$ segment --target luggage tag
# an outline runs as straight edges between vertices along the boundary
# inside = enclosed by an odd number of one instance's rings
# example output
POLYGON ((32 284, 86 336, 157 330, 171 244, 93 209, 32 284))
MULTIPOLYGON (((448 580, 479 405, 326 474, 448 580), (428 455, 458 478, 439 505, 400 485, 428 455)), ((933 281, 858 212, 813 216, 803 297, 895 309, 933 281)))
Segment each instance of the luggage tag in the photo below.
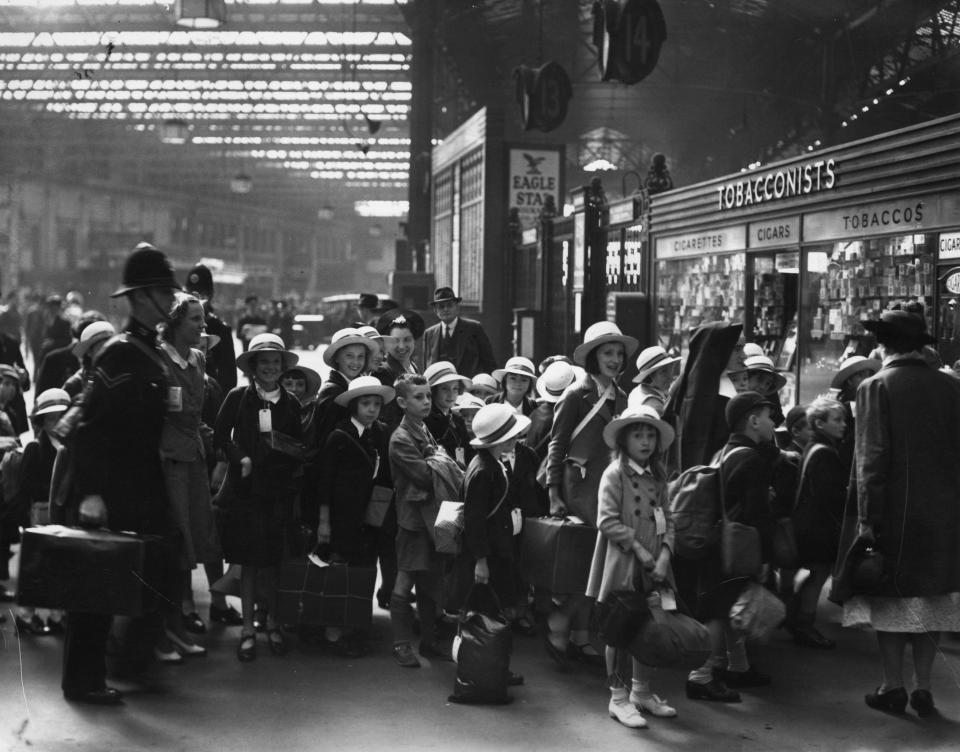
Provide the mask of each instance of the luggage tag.
POLYGON ((514 536, 521 534, 523 523, 523 518, 521 510, 518 508, 511 508, 511 515, 513 531, 514 536))
POLYGON ((656 535, 659 536, 665 535, 666 531, 666 518, 662 507, 658 506, 654 508, 654 516, 656 528, 656 535))
POLYGON ((670 589, 665 588, 659 590, 661 606, 664 611, 677 611, 677 604, 674 592, 670 589))
POLYGON ((259 427, 259 431, 264 433, 272 431, 272 415, 269 408, 264 408, 259 410, 258 417, 259 427))
POLYGON ((316 553, 310 553, 307 558, 314 565, 320 568, 325 568, 330 566, 329 563, 320 558, 316 553))
POLYGON ((455 458, 458 464, 465 467, 465 451, 463 447, 457 447, 455 451, 455 458))
POLYGON ((181 412, 183 408, 182 399, 182 388, 178 386, 169 386, 167 394, 166 407, 169 412, 181 412))
POLYGON ((582 525, 586 524, 583 519, 575 515, 566 515, 566 520, 572 524, 582 525))

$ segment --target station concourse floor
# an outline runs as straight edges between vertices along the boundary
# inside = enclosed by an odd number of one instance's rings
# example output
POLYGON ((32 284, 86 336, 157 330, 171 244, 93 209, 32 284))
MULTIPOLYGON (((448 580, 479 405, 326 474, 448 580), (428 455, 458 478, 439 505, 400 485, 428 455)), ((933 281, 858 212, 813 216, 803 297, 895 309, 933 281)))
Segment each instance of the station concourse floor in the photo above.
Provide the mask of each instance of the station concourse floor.
MULTIPOLYGON (((261 634, 256 662, 241 664, 234 655, 240 628, 216 626, 197 639, 209 648, 207 657, 186 659, 184 665, 156 667, 151 688, 111 681, 126 694, 122 707, 87 706, 65 702, 59 688, 62 639, 18 637, 13 622, 14 610, 4 603, 7 620, 0 629, 0 751, 72 752, 195 751, 268 752, 394 750, 466 752, 493 750, 712 750, 843 751, 960 750, 960 641, 945 639, 934 669, 934 696, 942 716, 921 720, 911 711, 899 718, 868 709, 862 697, 880 681, 874 635, 839 627, 839 609, 826 603, 821 608, 825 633, 840 643, 834 652, 795 647, 786 632, 778 631, 767 644, 750 648, 754 665, 775 677, 771 687, 743 691, 743 704, 723 705, 688 700, 684 694, 684 671, 659 669, 653 689, 679 709, 677 719, 649 719, 648 730, 630 730, 608 718, 606 679, 598 669, 578 668, 563 672, 555 668, 538 638, 516 636, 512 668, 524 674, 527 684, 511 690, 514 702, 505 706, 467 706, 448 703, 456 668, 450 663, 426 663, 420 670, 402 669, 390 657, 389 614, 375 607, 372 652, 361 659, 344 659, 292 641, 288 655, 272 656, 261 634)), ((206 620, 205 583, 197 570, 194 585, 206 620)))

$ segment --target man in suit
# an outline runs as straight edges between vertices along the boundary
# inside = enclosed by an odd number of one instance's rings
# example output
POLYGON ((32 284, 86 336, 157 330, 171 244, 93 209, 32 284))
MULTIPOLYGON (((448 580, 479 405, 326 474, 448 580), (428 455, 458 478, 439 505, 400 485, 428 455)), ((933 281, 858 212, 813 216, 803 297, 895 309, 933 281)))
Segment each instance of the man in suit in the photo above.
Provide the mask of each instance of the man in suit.
POLYGON ((458 373, 471 378, 478 373, 490 373, 497 367, 491 344, 480 322, 460 317, 460 306, 461 298, 456 296, 451 287, 441 287, 436 290, 432 304, 440 323, 428 328, 424 334, 423 346, 424 360, 424 370, 430 365, 439 361, 448 361, 454 364, 458 373))

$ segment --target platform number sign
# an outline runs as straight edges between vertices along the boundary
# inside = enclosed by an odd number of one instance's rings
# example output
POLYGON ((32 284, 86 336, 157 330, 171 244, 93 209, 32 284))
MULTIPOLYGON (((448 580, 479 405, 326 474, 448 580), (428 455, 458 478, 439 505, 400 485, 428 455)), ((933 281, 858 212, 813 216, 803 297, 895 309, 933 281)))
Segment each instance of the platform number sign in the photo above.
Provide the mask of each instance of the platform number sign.
POLYGON ((637 83, 651 73, 656 67, 662 46, 666 39, 666 22, 657 0, 597 0, 594 4, 594 44, 598 50, 598 60, 602 80, 616 80, 629 84, 637 83))
POLYGON ((549 62, 538 68, 519 66, 514 72, 516 83, 516 93, 524 130, 538 129, 545 132, 549 132, 559 126, 565 118, 568 110, 568 103, 572 95, 572 86, 568 75, 562 66, 555 62, 549 62))

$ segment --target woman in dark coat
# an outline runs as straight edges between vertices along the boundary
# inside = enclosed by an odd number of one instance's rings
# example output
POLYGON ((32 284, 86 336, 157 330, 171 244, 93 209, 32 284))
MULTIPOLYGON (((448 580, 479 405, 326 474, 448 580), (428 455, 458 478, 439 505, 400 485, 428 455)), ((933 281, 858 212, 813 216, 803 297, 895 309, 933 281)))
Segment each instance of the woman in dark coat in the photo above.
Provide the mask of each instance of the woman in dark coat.
POLYGON ((248 349, 237 358, 237 365, 250 377, 250 385, 235 387, 227 396, 218 415, 214 437, 214 446, 225 455, 229 464, 226 480, 216 500, 222 514, 222 545, 227 561, 241 565, 241 594, 243 625, 237 652, 240 661, 251 661, 257 656, 254 623, 254 606, 259 576, 268 611, 267 635, 271 653, 280 654, 287 648, 276 620, 277 606, 276 580, 285 545, 285 534, 292 515, 292 501, 298 487, 299 461, 296 456, 301 434, 300 404, 278 384, 281 374, 297 362, 297 356, 285 350, 282 339, 266 332, 253 338, 248 349))
MULTIPOLYGON (((883 668, 883 683, 864 698, 870 708, 901 713, 907 704, 902 661, 907 644, 911 645, 917 685, 909 702, 921 717, 936 712, 929 684, 940 632, 960 630, 960 495, 960 380, 929 367, 919 351, 935 340, 926 334, 923 317, 912 312, 891 310, 883 312, 879 320, 862 322, 865 328, 876 333, 884 357, 882 370, 862 383, 857 391, 856 455, 855 459, 860 540, 873 546, 882 555, 883 573, 876 588, 867 593, 854 591, 844 602, 843 626, 871 625, 877 632, 883 668)), ((839 591, 852 589, 847 577, 840 576, 839 591)))
MULTIPOLYGON (((374 567, 377 559, 377 529, 367 524, 366 515, 375 486, 392 489, 388 457, 388 439, 385 428, 376 420, 384 403, 394 398, 394 388, 384 386, 373 376, 361 376, 354 380, 346 390, 336 398, 337 405, 348 411, 349 416, 330 433, 320 458, 319 471, 319 520, 317 540, 323 546, 328 546, 330 556, 352 565, 374 567)), ((341 628, 327 627, 325 636, 334 651, 347 657, 357 656, 364 651, 356 633, 344 635, 341 628)))
POLYGON ((826 649, 835 647, 835 643, 821 634, 814 625, 820 593, 830 573, 838 551, 846 497, 848 473, 839 451, 846 432, 845 410, 840 402, 827 398, 818 398, 806 410, 807 422, 813 432, 813 439, 804 450, 799 487, 793 517, 801 566, 808 569, 810 573, 797 592, 793 636, 798 645, 826 649))

